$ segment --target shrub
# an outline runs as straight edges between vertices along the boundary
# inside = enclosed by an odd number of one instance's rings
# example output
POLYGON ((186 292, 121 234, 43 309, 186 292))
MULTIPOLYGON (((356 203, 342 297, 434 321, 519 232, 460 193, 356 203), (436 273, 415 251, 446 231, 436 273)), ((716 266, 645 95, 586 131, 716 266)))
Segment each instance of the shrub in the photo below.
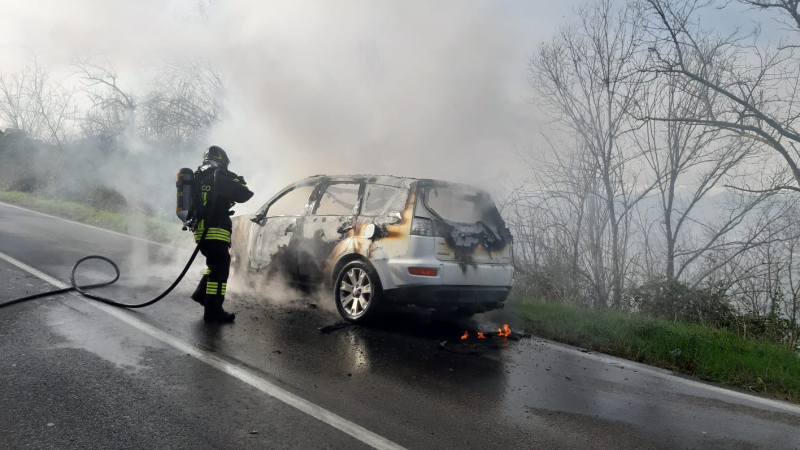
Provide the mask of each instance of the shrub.
POLYGON ((772 312, 764 316, 758 316, 750 314, 738 316, 736 321, 737 331, 743 336, 756 338, 790 346, 794 344, 793 337, 800 335, 800 326, 793 323, 790 319, 783 317, 776 313, 772 312))
POLYGON ((125 197, 119 192, 113 189, 105 187, 97 187, 92 189, 91 190, 86 199, 87 204, 99 210, 114 212, 119 213, 127 210, 128 203, 125 197))
POLYGON ((8 190, 29 193, 35 192, 40 185, 40 181, 34 176, 28 175, 26 176, 20 176, 14 179, 8 186, 8 190))
POLYGON ((647 282, 634 289, 631 293, 631 300, 633 309, 643 314, 667 319, 675 322, 679 321, 719 327, 731 327, 735 321, 735 314, 728 302, 723 289, 712 287, 692 288, 677 280, 655 279, 647 282))
POLYGON ((518 270, 515 275, 514 286, 514 292, 519 296, 528 296, 550 300, 558 298, 557 291, 554 285, 553 281, 548 272, 540 270, 524 271, 518 270))

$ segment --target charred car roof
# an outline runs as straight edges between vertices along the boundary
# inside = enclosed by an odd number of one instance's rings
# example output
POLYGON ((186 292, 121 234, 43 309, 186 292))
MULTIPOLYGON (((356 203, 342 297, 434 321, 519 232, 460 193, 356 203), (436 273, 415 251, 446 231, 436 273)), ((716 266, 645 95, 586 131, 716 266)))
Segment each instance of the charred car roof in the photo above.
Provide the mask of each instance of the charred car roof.
POLYGON ((321 174, 304 178, 288 185, 282 189, 281 192, 286 190, 295 186, 305 185, 325 179, 325 180, 335 182, 363 182, 400 187, 407 186, 412 182, 418 181, 429 182, 438 184, 457 185, 470 186, 465 184, 442 180, 432 179, 423 179, 411 177, 405 177, 390 175, 356 174, 350 175, 325 175, 321 174))
POLYGON ((464 184, 441 180, 431 179, 423 179, 411 177, 405 177, 390 175, 358 174, 348 175, 330 175, 318 174, 301 179, 286 186, 279 190, 268 202, 269 203, 274 201, 286 191, 295 187, 307 185, 324 180, 330 182, 363 182, 390 186, 408 188, 414 182, 433 183, 441 185, 469 186, 482 191, 484 191, 476 187, 464 184))

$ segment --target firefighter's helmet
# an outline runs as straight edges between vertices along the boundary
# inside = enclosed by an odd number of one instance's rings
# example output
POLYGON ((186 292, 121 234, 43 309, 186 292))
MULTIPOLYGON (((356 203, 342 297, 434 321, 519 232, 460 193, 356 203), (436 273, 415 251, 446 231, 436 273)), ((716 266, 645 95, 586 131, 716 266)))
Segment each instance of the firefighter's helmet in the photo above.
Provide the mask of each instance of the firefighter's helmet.
POLYGON ((227 153, 220 147, 215 145, 208 148, 204 153, 203 165, 210 165, 227 169, 230 162, 227 153))

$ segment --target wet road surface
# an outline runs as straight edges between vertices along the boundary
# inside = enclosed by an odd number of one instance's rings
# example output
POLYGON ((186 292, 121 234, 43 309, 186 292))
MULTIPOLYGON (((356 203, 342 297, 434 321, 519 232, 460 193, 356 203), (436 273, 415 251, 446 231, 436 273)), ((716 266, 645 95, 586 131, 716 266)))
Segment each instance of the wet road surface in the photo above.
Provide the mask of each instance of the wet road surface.
MULTIPOLYGON (((352 423, 396 446, 420 448, 800 448, 800 407, 724 390, 617 359, 590 354, 539 339, 460 341, 463 331, 492 330, 504 322, 516 327, 508 312, 461 323, 435 320, 424 311, 398 311, 382 327, 347 327, 324 334, 318 328, 340 322, 326 295, 318 298, 283 292, 237 292, 234 284, 225 307, 238 312, 235 325, 208 325, 201 321, 202 308, 187 298, 203 267, 199 262, 176 292, 158 304, 139 311, 116 310, 117 317, 70 294, 0 309, 0 447, 16 448, 368 448, 364 436, 341 430, 352 423), (262 381, 344 420, 340 426, 311 415, 257 387, 262 381), (247 373, 255 380, 243 380, 236 371, 247 373)), ((139 303, 154 296, 177 275, 192 249, 160 246, 0 204, 0 253, 65 283, 73 261, 88 254, 103 254, 117 261, 124 275, 118 284, 102 291, 112 297, 139 303)), ((45 281, 0 258, 0 301, 52 288, 45 281)), ((89 263, 81 279, 98 281, 109 274, 101 263, 89 263)))

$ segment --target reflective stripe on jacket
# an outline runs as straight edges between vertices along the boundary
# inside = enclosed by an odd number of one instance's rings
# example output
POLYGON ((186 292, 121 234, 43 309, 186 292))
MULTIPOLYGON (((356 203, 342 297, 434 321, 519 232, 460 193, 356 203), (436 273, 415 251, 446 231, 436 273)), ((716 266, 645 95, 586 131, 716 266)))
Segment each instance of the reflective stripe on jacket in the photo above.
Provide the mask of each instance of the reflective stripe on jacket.
POLYGON ((199 185, 200 200, 203 210, 201 217, 207 217, 200 221, 194 233, 195 242, 199 242, 202 237, 205 227, 209 226, 205 240, 211 240, 222 241, 230 244, 232 227, 229 211, 234 204, 244 202, 250 199, 253 195, 242 178, 231 172, 221 171, 218 178, 219 187, 214 185, 213 170, 206 170, 196 172, 196 179, 199 185), (218 189, 216 201, 213 210, 209 210, 214 188, 218 189))
MULTIPOLYGON (((210 227, 205 237, 205 240, 215 240, 222 241, 227 243, 231 243, 231 231, 223 228, 215 227, 210 227)), ((199 242, 202 237, 204 230, 202 220, 200 225, 194 233, 195 242, 199 242)))

